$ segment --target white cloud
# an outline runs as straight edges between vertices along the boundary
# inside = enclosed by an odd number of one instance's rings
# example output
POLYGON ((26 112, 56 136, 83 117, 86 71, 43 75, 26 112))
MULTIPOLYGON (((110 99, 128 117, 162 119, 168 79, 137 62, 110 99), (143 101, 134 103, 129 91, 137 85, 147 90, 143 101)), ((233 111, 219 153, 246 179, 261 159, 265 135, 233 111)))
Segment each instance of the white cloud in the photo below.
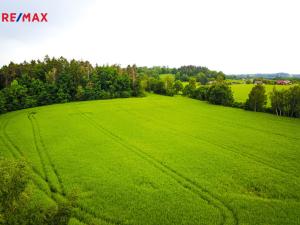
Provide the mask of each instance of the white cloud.
POLYGON ((0 58, 0 63, 6 63, 11 60, 21 61, 25 59, 40 58, 47 54, 51 56, 64 56, 68 58, 86 59, 99 64, 110 63, 148 65, 146 66, 159 65, 178 66, 186 64, 193 64, 206 66, 212 69, 222 70, 226 73, 283 72, 300 73, 299 55, 300 47, 300 33, 298 26, 300 15, 297 11, 300 5, 297 0, 287 0, 283 1, 275 0, 184 0, 147 0, 109 0, 91 1, 83 7, 83 3, 73 4, 69 1, 56 1, 44 0, 44 4, 52 6, 52 15, 60 15, 65 24, 51 21, 46 30, 42 32, 36 30, 28 35, 35 41, 19 39, 12 41, 15 37, 3 38, 0 44, 2 51, 0 58), (69 6, 70 17, 63 17, 64 10, 68 13, 68 7, 61 8, 60 6, 69 6))

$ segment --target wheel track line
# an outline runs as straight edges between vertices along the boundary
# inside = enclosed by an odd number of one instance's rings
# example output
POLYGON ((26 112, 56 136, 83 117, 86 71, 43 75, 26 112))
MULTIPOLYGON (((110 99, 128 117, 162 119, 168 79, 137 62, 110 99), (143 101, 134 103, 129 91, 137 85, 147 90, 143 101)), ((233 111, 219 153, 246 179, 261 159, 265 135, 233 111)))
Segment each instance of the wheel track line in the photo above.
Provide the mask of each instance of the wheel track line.
MULTIPOLYGON (((38 139, 42 147, 43 151, 45 151, 47 157, 49 162, 58 182, 60 183, 62 192, 58 192, 54 194, 57 194, 65 199, 66 194, 65 193, 64 186, 61 178, 47 150, 44 142, 41 135, 39 125, 37 121, 37 120, 33 114, 31 114, 29 118, 29 115, 28 118, 30 121, 32 126, 32 130, 34 134, 35 142, 37 149, 38 147, 38 139)), ((111 218, 96 214, 96 213, 80 205, 79 206, 75 208, 77 209, 89 215, 87 216, 89 217, 93 217, 91 218, 101 220, 109 224, 120 225, 122 225, 122 222, 115 220, 111 218)), ((42 160, 42 158, 39 159, 42 160)))
MULTIPOLYGON (((4 136, 3 138, 2 136, 3 143, 8 147, 10 151, 16 159, 17 158, 22 158, 26 159, 27 158, 21 150, 13 141, 8 134, 6 130, 7 126, 9 122, 9 119, 7 119, 1 128, 2 132, 4 136)), ((44 175, 42 174, 41 173, 35 166, 28 163, 33 171, 40 177, 43 179, 44 179, 44 175)))
MULTIPOLYGON (((47 195, 49 195, 51 192, 49 185, 45 179, 45 177, 41 175, 41 173, 31 164, 26 160, 26 162, 29 167, 32 171, 32 175, 31 177, 33 182, 38 188, 40 190, 46 194, 47 195), (44 189, 42 185, 36 180, 38 179, 46 184, 46 186, 50 189, 44 189), (35 174, 35 178, 34 176, 35 174)), ((23 158, 26 159, 26 157, 19 147, 15 145, 9 136, 6 131, 6 128, 9 122, 9 120, 8 118, 5 122, 4 126, 1 127, 1 131, 5 134, 6 139, 2 137, 2 139, 3 143, 7 146, 10 151, 15 159, 19 159, 23 158)))
POLYGON ((125 148, 131 151, 154 166, 162 172, 170 177, 174 180, 184 188, 190 191, 217 209, 218 209, 221 215, 221 224, 233 224, 238 225, 238 219, 233 210, 228 206, 220 199, 201 186, 190 179, 179 173, 175 170, 164 164, 135 146, 130 144, 106 128, 99 124, 99 123, 83 113, 78 109, 77 110, 84 119, 85 119, 93 126, 98 130, 105 134, 125 148))
MULTIPOLYGON (((299 179, 300 177, 294 174, 280 168, 276 167, 265 161, 265 159, 261 158, 249 153, 244 153, 240 152, 237 148, 220 145, 208 140, 200 138, 200 137, 192 135, 187 132, 183 132, 178 130, 178 129, 173 127, 172 129, 167 127, 170 125, 168 122, 168 126, 159 126, 161 127, 177 135, 178 135, 178 133, 185 135, 186 137, 190 137, 194 139, 199 142, 200 141, 205 142, 209 144, 231 152, 236 154, 254 161, 267 167, 271 168, 280 172, 281 173, 289 175, 297 179, 299 179), (173 132, 176 130, 178 132, 173 132)), ((148 122, 151 121, 155 122, 157 125, 157 120, 148 117, 140 114, 136 112, 130 112, 131 114, 134 113, 140 117, 141 118, 146 118, 148 122)), ((122 107, 123 110, 128 112, 129 111, 123 108, 122 107)), ((164 121, 158 121, 166 124, 164 121)))
MULTIPOLYGON (((40 132, 40 128, 34 114, 30 113, 29 112, 28 117, 28 118, 31 124, 33 133, 35 146, 37 150, 40 154, 40 156, 41 156, 43 152, 45 154, 45 158, 43 157, 40 157, 41 161, 43 161, 42 164, 46 164, 50 165, 50 167, 51 173, 49 170, 49 172, 53 175, 54 181, 51 182, 50 178, 51 176, 48 174, 49 181, 52 183, 52 182, 58 184, 58 193, 59 193, 64 196, 66 195, 65 192, 64 186, 61 178, 53 162, 45 145, 40 132)), ((48 170, 47 171, 44 172, 48 172, 48 170)))
MULTIPOLYGON (((32 174, 31 179, 33 183, 38 189, 55 202, 57 203, 57 199, 54 197, 54 193, 53 192, 52 193, 50 188, 46 190, 46 189, 43 188, 37 180, 37 178, 40 178, 42 182, 45 182, 48 188, 49 186, 49 185, 45 179, 38 173, 37 174, 37 170, 34 170, 32 165, 27 162, 27 163, 30 167, 33 173, 32 174), (34 177, 35 174, 38 177, 34 177)), ((1 139, 4 145, 7 146, 7 147, 15 159, 25 158, 24 154, 20 150, 12 141, 8 135, 6 133, 6 135, 7 140, 2 136, 1 134, 1 139), (8 139, 11 142, 7 142, 8 139), (17 153, 14 151, 17 150, 17 153)), ((9 120, 8 119, 3 123, 1 125, 1 130, 4 135, 3 129, 7 126, 9 120)), ((78 217, 74 217, 80 220, 81 217, 77 218, 78 217)), ((79 208, 79 210, 83 210, 79 208)), ((90 213, 84 212, 88 214, 90 213)))
MULTIPOLYGON (((58 203, 58 199, 54 196, 57 195, 65 199, 65 196, 61 195, 58 193, 53 193, 50 188, 48 183, 45 179, 40 173, 33 165, 28 162, 27 163, 32 171, 32 174, 31 179, 33 183, 38 189, 55 202, 58 203), (45 189, 38 180, 39 178, 41 182, 44 182, 49 189, 45 189)), ((9 119, 6 119, 1 125, 0 129, 5 137, 5 139, 1 134, 0 137, 3 143, 9 150, 15 159, 27 158, 25 156, 18 146, 15 145, 5 130, 9 122, 9 119)), ((75 218, 81 221, 84 219, 83 223, 90 224, 90 218, 105 222, 109 224, 115 225, 119 225, 123 224, 118 221, 117 223, 111 222, 115 220, 104 216, 100 216, 97 214, 79 205, 78 207, 75 207, 75 209, 88 215, 83 217, 82 215, 80 216, 76 214, 72 215, 75 218)))
POLYGON ((7 140, 2 136, 4 136, 3 129, 3 128, 7 122, 7 120, 5 120, 2 124, 1 122, 0 130, 1 128, 2 135, 0 135, 1 140, 4 145, 5 146, 6 146, 9 151, 9 153, 14 157, 12 158, 17 158, 18 156, 18 152, 16 152, 13 150, 12 150, 10 146, 7 142, 7 140))
MULTIPOLYGON (((4 145, 8 148, 11 153, 13 157, 13 158, 18 159, 24 158, 26 160, 26 164, 28 165, 30 170, 32 171, 31 178, 33 182, 38 188, 38 189, 47 194, 51 193, 50 189, 44 189, 37 180, 39 180, 43 182, 45 182, 44 178, 43 177, 38 171, 37 169, 33 169, 35 168, 27 161, 25 156, 20 149, 16 148, 15 149, 15 145, 12 145, 10 138, 6 133, 7 136, 6 137, 7 139, 1 136, 1 139, 4 145), (8 141, 9 139, 10 141, 10 142, 8 141)), ((9 120, 8 119, 2 124, 1 129, 2 133, 4 133, 4 130, 7 125, 9 120)), ((48 184, 46 183, 47 184, 46 186, 48 187, 48 184)))
MULTIPOLYGON (((162 172, 172 178, 184 188, 187 189, 195 194, 199 197, 204 200, 209 204, 216 208, 220 211, 222 218, 221 224, 225 224, 226 222, 226 216, 227 218, 226 212, 227 210, 231 211, 224 203, 221 205, 225 206, 225 209, 219 206, 217 202, 221 202, 218 198, 214 197, 210 192, 197 184, 193 181, 174 170, 163 163, 153 158, 153 157, 134 146, 133 146, 128 143, 127 144, 123 143, 127 141, 125 141, 111 132, 101 126, 100 128, 105 130, 109 135, 114 137, 113 139, 127 149, 128 149, 136 154, 140 157, 147 161, 162 172), (212 200, 215 198, 216 201, 212 200), (128 145, 129 145, 131 146, 129 148, 128 145), (202 193, 204 192, 205 194, 202 193)), ((96 121, 93 120, 92 123, 95 126, 96 121)), ((233 221, 237 221, 235 217, 233 221)), ((237 224, 236 222, 233 224, 237 224)))
POLYGON ((55 175, 53 173, 51 166, 49 166, 50 162, 48 162, 48 159, 45 153, 45 151, 46 150, 42 149, 41 143, 39 143, 39 139, 38 134, 36 129, 37 129, 33 121, 33 114, 31 113, 30 112, 27 116, 31 124, 32 129, 35 148, 39 156, 41 162, 43 166, 43 170, 45 174, 45 179, 48 184, 49 184, 51 191, 52 192, 57 193, 55 192, 61 193, 58 187, 55 175))
MULTIPOLYGON (((92 210, 88 209, 85 207, 81 205, 80 205, 76 208, 87 214, 91 217, 95 218, 93 219, 98 219, 103 221, 109 224, 116 225, 123 225, 123 222, 106 216, 100 215, 96 213, 92 210)), ((129 223, 126 223, 126 225, 129 225, 129 223)))
MULTIPOLYGON (((6 145, 13 155, 13 156, 15 159, 19 159, 23 158, 25 159, 27 158, 18 146, 15 144, 6 131, 6 128, 9 122, 8 118, 5 122, 4 126, 1 127, 1 129, 3 133, 5 136, 5 138, 2 137, 2 140, 5 145, 6 145), (15 151, 16 149, 16 153, 15 151)), ((46 183, 49 188, 49 184, 45 178, 45 177, 41 175, 41 174, 31 163, 27 162, 27 163, 34 174, 41 180, 46 183)), ((38 185, 39 189, 44 190, 40 185, 38 185)), ((41 161, 42 166, 43 166, 43 163, 41 161)), ((40 162, 41 160, 39 155, 40 162)), ((36 180, 35 183, 37 183, 36 180)), ((52 191, 50 189, 48 190, 52 191)))
POLYGON ((47 149, 41 135, 40 128, 38 122, 34 116, 33 117, 33 118, 36 123, 37 130, 38 136, 42 146, 42 150, 43 148, 45 152, 49 162, 50 162, 51 168, 52 168, 55 175, 57 179, 60 186, 61 193, 64 197, 66 195, 64 186, 62 180, 62 179, 56 168, 54 163, 53 162, 52 158, 51 158, 47 149))
MULTIPOLYGON (((100 216, 95 213, 84 208, 81 205, 77 205, 77 206, 73 208, 72 217, 73 217, 86 224, 90 224, 94 225, 95 224, 99 224, 102 222, 100 221, 113 225, 122 225, 122 223, 114 223, 110 222, 112 221, 111 219, 104 216, 100 216), (91 222, 91 220, 93 220, 92 223, 91 222)), ((61 200, 58 199, 61 198, 65 200, 66 200, 66 196, 64 196, 58 193, 51 192, 49 193, 43 190, 41 190, 39 186, 37 186, 39 189, 41 191, 48 197, 54 201, 57 205, 61 200)), ((46 184, 47 182, 43 180, 46 184)))
POLYGON ((17 154, 19 153, 16 153, 13 149, 13 151, 11 150, 9 145, 7 143, 4 137, 3 131, 3 127, 7 121, 8 120, 4 120, 4 122, 2 121, 0 125, 0 129, 1 133, 0 135, 0 139, 2 143, 4 148, 7 148, 8 152, 13 158, 17 158, 17 154))

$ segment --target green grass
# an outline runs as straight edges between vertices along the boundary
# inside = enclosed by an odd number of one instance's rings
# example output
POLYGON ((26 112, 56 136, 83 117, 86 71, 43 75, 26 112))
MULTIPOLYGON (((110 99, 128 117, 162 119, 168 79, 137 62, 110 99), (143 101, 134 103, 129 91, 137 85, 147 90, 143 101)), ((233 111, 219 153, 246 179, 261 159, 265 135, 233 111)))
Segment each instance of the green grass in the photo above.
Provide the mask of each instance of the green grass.
MULTIPOLYGON (((240 102, 245 102, 248 98, 248 96, 250 92, 254 86, 254 84, 235 84, 230 86, 233 92, 235 101, 240 102)), ((268 95, 268 105, 270 105, 270 103, 269 96, 275 86, 277 90, 279 90, 286 89, 292 87, 288 85, 287 86, 283 85, 264 85, 266 90, 266 94, 268 95)))
POLYGON ((269 114, 252 112, 226 107, 212 105, 200 101, 182 97, 169 97, 150 95, 144 98, 119 99, 62 104, 29 109, 10 113, 0 116, 1 131, 0 154, 9 157, 26 157, 32 167, 34 184, 44 193, 44 197, 54 202, 76 186, 82 191, 79 204, 69 224, 134 224, 141 225, 202 224, 279 225, 286 224, 291 225, 300 224, 300 119, 282 118, 269 114))

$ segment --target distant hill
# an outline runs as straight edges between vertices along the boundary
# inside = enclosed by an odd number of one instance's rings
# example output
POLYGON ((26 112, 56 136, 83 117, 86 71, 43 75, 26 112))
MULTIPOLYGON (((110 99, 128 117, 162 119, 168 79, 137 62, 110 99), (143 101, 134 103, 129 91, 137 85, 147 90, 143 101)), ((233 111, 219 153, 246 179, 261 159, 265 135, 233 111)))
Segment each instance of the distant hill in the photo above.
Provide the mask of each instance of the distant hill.
POLYGON ((266 74, 262 73, 252 74, 237 74, 234 76, 245 77, 256 77, 272 79, 273 78, 300 78, 300 74, 292 74, 286 73, 280 72, 282 73, 274 73, 266 74))

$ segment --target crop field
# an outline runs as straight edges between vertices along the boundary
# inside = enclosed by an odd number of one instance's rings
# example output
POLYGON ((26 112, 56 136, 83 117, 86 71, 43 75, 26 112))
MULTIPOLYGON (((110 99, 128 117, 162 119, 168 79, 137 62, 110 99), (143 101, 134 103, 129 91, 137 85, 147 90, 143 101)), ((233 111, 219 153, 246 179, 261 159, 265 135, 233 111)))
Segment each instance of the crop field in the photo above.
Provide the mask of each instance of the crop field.
MULTIPOLYGON (((273 115, 214 105, 180 96, 172 97, 150 95, 144 98, 133 98, 70 103, 47 106, 17 111, 0 116, 0 155, 13 158, 26 158, 30 166, 32 174, 32 184, 45 204, 55 204, 56 200, 75 188, 81 191, 78 205, 69 224, 76 225, 90 225, 94 224, 113 225, 249 225, 295 225, 300 223, 300 119, 277 117, 273 115)), ((233 85, 234 90, 241 86, 233 85)))
MULTIPOLYGON (((246 102, 247 99, 249 94, 254 86, 254 84, 235 84, 230 86, 233 92, 234 98, 236 102, 246 102)), ((266 90, 266 94, 268 95, 268 105, 270 105, 269 95, 272 91, 274 87, 278 90, 286 89, 292 87, 289 85, 264 85, 266 90)))

